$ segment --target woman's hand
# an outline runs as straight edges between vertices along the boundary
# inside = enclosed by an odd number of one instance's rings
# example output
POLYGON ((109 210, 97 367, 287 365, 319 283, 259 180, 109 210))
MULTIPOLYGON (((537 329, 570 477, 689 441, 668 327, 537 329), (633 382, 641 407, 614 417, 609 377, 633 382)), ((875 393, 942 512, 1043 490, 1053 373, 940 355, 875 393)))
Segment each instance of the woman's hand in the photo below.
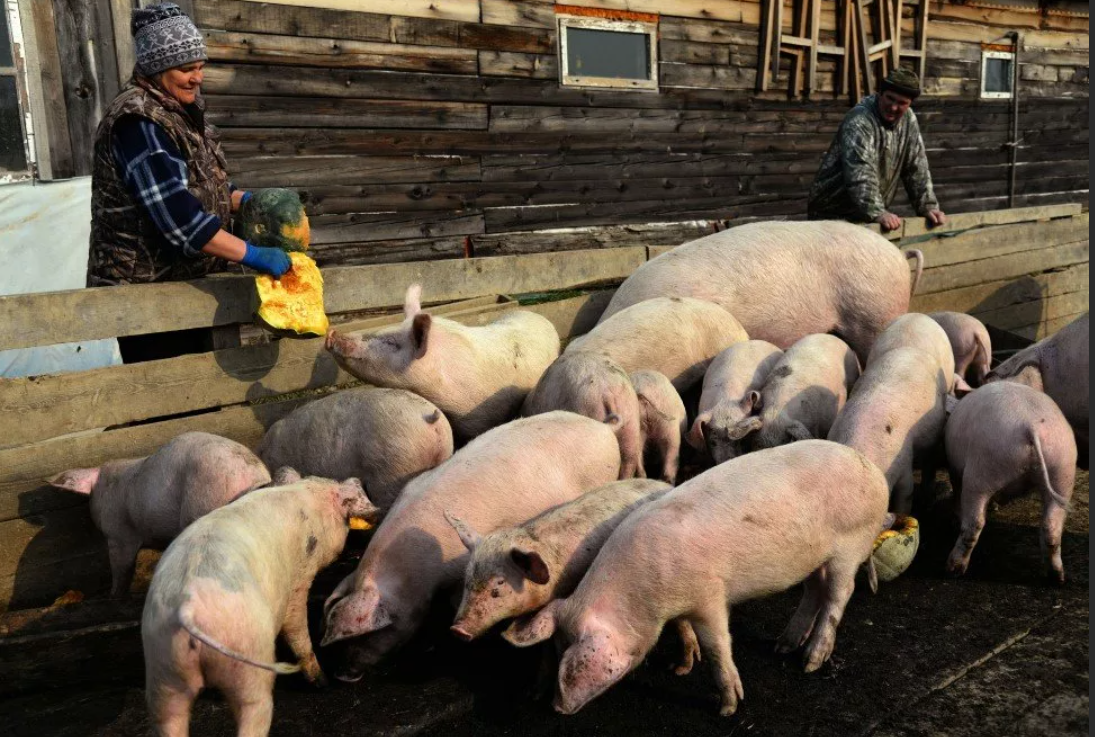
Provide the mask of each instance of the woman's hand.
POLYGON ((246 242, 246 251, 240 263, 245 266, 270 275, 276 279, 279 278, 291 269, 292 263, 287 253, 280 248, 255 246, 246 242))

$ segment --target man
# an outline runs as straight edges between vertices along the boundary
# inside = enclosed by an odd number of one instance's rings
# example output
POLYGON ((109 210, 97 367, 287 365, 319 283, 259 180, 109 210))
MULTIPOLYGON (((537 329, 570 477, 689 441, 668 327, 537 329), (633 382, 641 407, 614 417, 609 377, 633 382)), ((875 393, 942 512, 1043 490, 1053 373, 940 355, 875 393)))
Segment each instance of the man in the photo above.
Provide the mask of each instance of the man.
POLYGON ((249 194, 230 185, 223 153, 214 128, 204 121, 204 103, 199 94, 207 53, 202 34, 176 4, 165 3, 133 10, 131 29, 135 41, 136 65, 132 79, 108 107, 96 133, 92 182, 92 220, 87 285, 98 286, 191 279, 228 268, 231 261, 280 278, 290 267, 290 260, 280 249, 257 247, 229 233, 229 220, 249 194))
POLYGON ((857 222, 877 222, 885 232, 900 227, 901 218, 888 210, 896 194, 899 181, 903 184, 917 213, 927 219, 930 225, 942 225, 947 221, 934 194, 923 142, 915 115, 909 106, 920 94, 920 81, 914 72, 904 69, 894 69, 882 83, 880 93, 866 97, 846 115, 833 141, 825 155, 809 196, 808 215, 810 219, 841 219, 857 222))

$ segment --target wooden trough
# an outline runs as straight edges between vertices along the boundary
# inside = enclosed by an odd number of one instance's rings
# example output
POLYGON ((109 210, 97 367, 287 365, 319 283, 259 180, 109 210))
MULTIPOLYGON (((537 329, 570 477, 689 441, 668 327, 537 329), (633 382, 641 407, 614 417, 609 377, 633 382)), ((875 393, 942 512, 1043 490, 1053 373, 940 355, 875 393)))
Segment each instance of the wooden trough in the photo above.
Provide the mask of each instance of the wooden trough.
MULTIPOLYGON (((47 607, 67 592, 69 600, 97 596, 110 588, 105 543, 90 521, 86 499, 44 486, 45 479, 66 468, 97 465, 109 459, 145 455, 184 430, 204 430, 256 446, 265 428, 297 406, 352 381, 322 349, 322 339, 276 341, 244 346, 237 345, 210 352, 81 372, 0 380, 0 613, 0 635, 19 633, 19 622, 34 620, 33 609, 47 607)), ((953 215, 946 227, 926 231, 921 220, 908 220, 890 238, 900 246, 923 249, 928 264, 911 306, 914 311, 954 310, 972 313, 990 325, 1035 341, 1056 331, 1088 309, 1088 215, 1076 204, 953 215)), ((483 324, 520 305, 549 317, 565 339, 589 330, 604 309, 613 287, 644 262, 672 246, 623 246, 616 248, 455 260, 331 268, 325 271, 327 310, 343 330, 368 330, 400 321, 397 311, 407 285, 420 281, 431 310, 468 324, 483 324), (364 311, 388 312, 362 319, 364 311)), ((195 328, 217 328, 235 335, 253 320, 253 279, 223 275, 195 282, 131 286, 0 297, 0 350, 195 328)))

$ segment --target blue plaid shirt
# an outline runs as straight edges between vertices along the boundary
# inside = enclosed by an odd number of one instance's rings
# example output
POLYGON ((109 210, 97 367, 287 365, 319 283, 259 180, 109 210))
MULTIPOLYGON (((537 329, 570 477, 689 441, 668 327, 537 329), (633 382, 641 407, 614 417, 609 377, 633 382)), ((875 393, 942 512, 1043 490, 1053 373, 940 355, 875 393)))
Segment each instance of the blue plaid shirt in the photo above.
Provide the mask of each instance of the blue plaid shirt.
POLYGON ((197 198, 188 191, 188 166, 178 148, 160 125, 148 119, 137 116, 126 116, 115 124, 112 144, 113 156, 123 174, 123 179, 130 192, 141 203, 168 244, 186 256, 193 258, 201 255, 201 250, 223 226, 218 215, 206 212, 197 198))

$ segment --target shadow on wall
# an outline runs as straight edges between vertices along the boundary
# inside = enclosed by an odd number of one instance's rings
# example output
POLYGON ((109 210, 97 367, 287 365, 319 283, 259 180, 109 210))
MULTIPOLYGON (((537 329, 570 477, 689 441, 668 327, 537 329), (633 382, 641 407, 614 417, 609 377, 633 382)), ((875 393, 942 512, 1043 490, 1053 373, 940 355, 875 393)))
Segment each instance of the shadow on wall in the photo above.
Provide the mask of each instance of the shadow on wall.
POLYGON ((1017 330, 1042 323, 1047 319, 1046 287, 1032 276, 1024 276, 1001 287, 968 311, 985 323, 992 341, 993 355, 993 367, 1016 351, 1034 342, 1017 334, 1017 330))

